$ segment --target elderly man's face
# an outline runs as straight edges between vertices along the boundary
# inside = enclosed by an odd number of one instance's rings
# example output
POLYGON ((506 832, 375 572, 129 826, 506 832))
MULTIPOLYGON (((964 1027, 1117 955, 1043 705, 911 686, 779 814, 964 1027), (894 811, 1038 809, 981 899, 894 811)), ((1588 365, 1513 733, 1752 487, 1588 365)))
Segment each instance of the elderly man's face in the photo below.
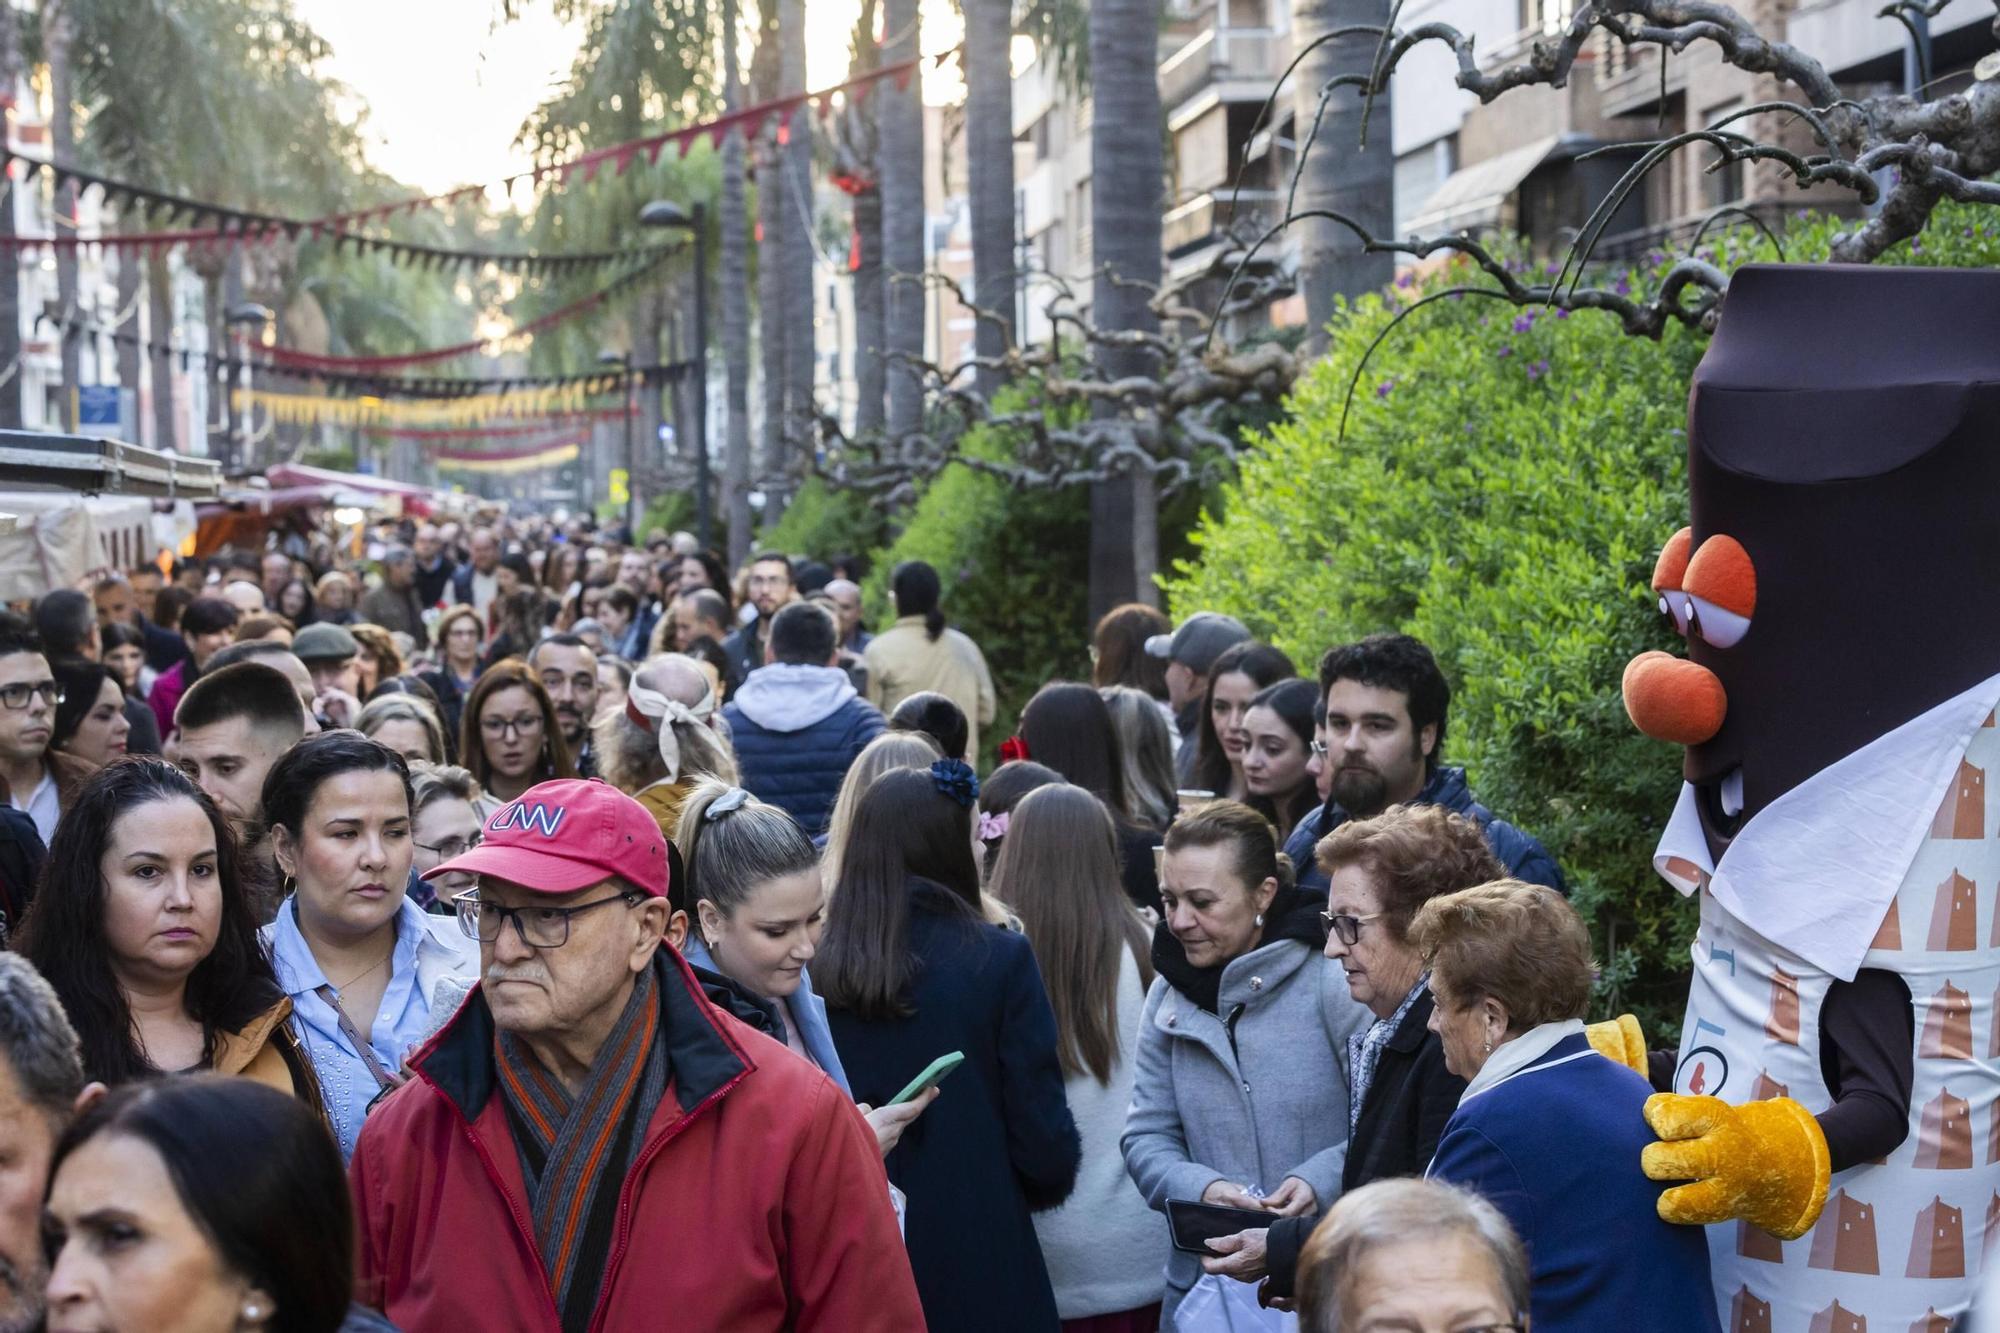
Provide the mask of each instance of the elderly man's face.
POLYGON ((562 933, 561 919, 536 920, 532 909, 581 907, 617 897, 624 884, 614 878, 571 894, 548 895, 490 877, 482 877, 476 893, 481 903, 531 910, 503 927, 492 942, 481 942, 482 993, 498 1028, 528 1038, 608 1030, 628 996, 633 977, 649 964, 664 934, 670 908, 665 898, 643 897, 637 905, 616 903, 568 917, 568 940, 559 946, 536 947, 527 943, 517 925, 562 933))
POLYGON ((835 580, 826 587, 824 594, 835 613, 841 641, 846 642, 853 634, 861 621, 861 601, 859 588, 846 580, 835 580))
POLYGON ((57 1132, 49 1116, 25 1097, 11 1060, 0 1055, 0 1333, 38 1328, 48 1274, 41 1234, 42 1199, 57 1132))
POLYGON ((492 573, 500 558, 499 542, 489 530, 481 529, 474 532, 470 541, 470 554, 475 569, 482 574, 492 573))
POLYGON ((435 561, 440 549, 440 539, 438 531, 434 526, 426 524, 419 527, 416 531, 413 542, 413 550, 417 559, 428 566, 435 561))
POLYGON ((289 558, 281 553, 273 552, 263 557, 262 566, 263 588, 270 599, 275 600, 276 596, 293 576, 292 566, 289 558))

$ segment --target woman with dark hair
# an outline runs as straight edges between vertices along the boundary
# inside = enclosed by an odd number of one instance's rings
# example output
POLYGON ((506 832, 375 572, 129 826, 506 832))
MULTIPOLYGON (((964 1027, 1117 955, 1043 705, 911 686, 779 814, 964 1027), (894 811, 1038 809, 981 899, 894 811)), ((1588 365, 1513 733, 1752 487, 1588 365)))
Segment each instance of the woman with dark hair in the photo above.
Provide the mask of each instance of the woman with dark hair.
POLYGON ((159 759, 134 756, 107 766, 84 783, 51 842, 40 888, 21 930, 19 949, 53 985, 80 1036, 87 1076, 114 1085, 169 1072, 205 1070, 245 1076, 297 1097, 319 1111, 321 1096, 310 1064, 285 1024, 292 1008, 258 942, 255 920, 239 876, 238 846, 226 819, 181 770, 159 759))
MULTIPOLYGON (((61 699, 56 708, 48 747, 52 756, 66 756, 72 763, 63 767, 80 780, 126 754, 130 725, 124 714, 125 694, 111 671, 102 665, 81 660, 58 660, 51 669, 61 699)), ((59 790, 66 772, 57 770, 59 790)))
POLYGON ((1064 783, 1063 775, 1046 766, 1029 760, 1013 760, 999 766, 980 787, 976 834, 983 878, 990 881, 1011 823, 1011 811, 1027 794, 1044 786, 1064 783))
POLYGON ((483 673, 464 705, 459 742, 459 757, 481 787, 505 803, 542 781, 577 777, 552 701, 537 675, 518 658, 497 662, 483 673))
POLYGON ((1200 716, 1193 773, 1195 787, 1227 800, 1244 801, 1250 795, 1242 767, 1248 740, 1241 724, 1258 692, 1282 680, 1298 676, 1290 657, 1272 646, 1248 640, 1224 651, 1213 664, 1200 716))
POLYGON ((311 585, 304 578, 293 578, 281 589, 275 610, 301 628, 315 621, 317 614, 316 602, 311 585))
POLYGON ((376 1099, 400 1084, 404 1055, 434 1028, 430 1002, 441 981, 468 982, 478 975, 478 951, 449 918, 426 914, 407 894, 413 853, 410 775, 403 758, 384 744, 347 730, 306 737, 273 764, 263 787, 263 809, 275 857, 291 891, 263 937, 281 986, 292 1000, 291 1025, 313 1063, 343 1158, 351 1155, 364 1118, 376 1099))
POLYGON ((157 675, 146 663, 144 635, 136 628, 123 622, 107 621, 100 624, 101 660, 117 679, 127 698, 142 701, 146 698, 157 675))
POLYGON ((494 622, 494 633, 485 658, 487 666, 512 658, 524 657, 539 641, 548 618, 546 598, 538 588, 528 584, 509 594, 496 596, 490 612, 494 622))
POLYGON ((122 1087, 88 1110, 66 1131, 53 1153, 46 1211, 48 1327, 54 1333, 85 1329, 125 1333, 169 1329, 200 1333, 248 1329, 282 1333, 374 1333, 391 1327, 372 1312, 352 1305, 354 1208, 341 1163, 317 1118, 290 1098, 243 1080, 203 1075, 122 1087))
MULTIPOLYGON (((1266 1213, 1274 1220, 1321 1211, 1338 1195, 1349 1150, 1349 1039, 1367 1026, 1368 1013, 1352 996, 1339 966, 1323 955, 1322 898, 1298 889, 1269 822, 1240 802, 1211 801, 1186 813, 1166 830, 1163 878, 1164 918, 1154 934, 1152 958, 1159 975, 1149 990, 1140 1020, 1131 1108, 1121 1145, 1131 1177, 1153 1207, 1164 1211, 1168 1199, 1188 1199, 1266 1213)), ((1218 1284, 1232 1279, 1203 1276, 1202 1260, 1177 1250, 1166 1261, 1165 1328, 1197 1280, 1218 1284)))
POLYGON ((405 667, 403 658, 390 631, 381 626, 362 622, 348 627, 361 648, 355 659, 360 679, 358 698, 369 699, 381 682, 403 674, 405 667))
POLYGON ((196 598, 197 594, 185 587, 175 584, 161 588, 154 598, 152 609, 152 620, 156 627, 177 632, 181 630, 181 618, 186 609, 196 598))
POLYGON ((201 597, 191 602, 182 614, 180 630, 191 655, 160 674, 148 698, 163 738, 173 734, 175 709, 184 693, 199 677, 212 656, 233 641, 240 614, 235 606, 219 597, 201 597))
POLYGON ((868 699, 886 714, 894 713, 907 697, 923 691, 939 692, 958 706, 969 722, 965 754, 979 753, 979 728, 994 721, 996 697, 990 671, 978 646, 962 632, 948 628, 941 606, 941 585, 937 570, 923 561, 908 561, 896 567, 891 578, 891 595, 898 617, 894 625, 870 641, 862 657, 868 672, 868 699))
POLYGON ((1036 693, 1022 713, 1019 739, 1030 758, 1055 770, 1068 782, 1089 791, 1106 805, 1116 823, 1121 851, 1122 881, 1127 894, 1138 907, 1159 910, 1159 889, 1152 848, 1158 843, 1160 828, 1130 818, 1122 755, 1107 704, 1093 687, 1073 682, 1052 682, 1036 693))
POLYGON ((678 581, 674 590, 675 596, 699 589, 706 588, 715 592, 727 601, 731 599, 730 580, 720 560, 707 550, 678 556, 678 581))
POLYGON ((1034 1218, 1061 1315, 1066 1320, 1098 1320, 1093 1328, 1156 1328, 1169 1238, 1160 1216, 1151 1210, 1126 1171, 1119 1144, 1131 1102, 1139 1018, 1152 977, 1148 930, 1119 887, 1117 840, 1108 811, 1089 792, 1059 783, 1030 792, 1011 812, 1011 832, 992 879, 994 892, 1016 908, 1033 947, 1055 1015, 1066 1101, 1079 1127, 1083 1155, 1076 1190, 1063 1206, 1034 1218))
POLYGON ((940 1056, 957 1051, 965 1057, 934 1104, 885 1160, 890 1180, 910 1196, 906 1232, 911 1263, 929 1326, 961 1333, 1057 1329, 1058 1315, 1030 1213, 1062 1203, 1074 1185, 1079 1157, 1077 1132, 1064 1098, 1055 1019, 1027 940, 983 922, 970 837, 977 781, 965 764, 942 759, 928 770, 896 770, 880 776, 861 797, 815 962, 815 982, 828 1005, 834 1039, 857 1097, 879 1106, 940 1056))
POLYGON ((1168 697, 1165 658, 1147 653, 1146 644, 1150 638, 1172 634, 1172 622, 1159 609, 1137 602, 1114 607, 1096 623, 1091 649, 1092 684, 1101 690, 1116 685, 1141 690, 1165 707, 1168 697))
POLYGON ((888 717, 889 731, 921 732, 936 741, 944 757, 970 761, 972 757, 968 750, 971 732, 964 710, 945 695, 932 691, 923 691, 906 697, 888 717))
POLYGON ((1314 737, 1314 707, 1321 697, 1316 683, 1294 678, 1266 688, 1254 696, 1243 720, 1245 747, 1242 765, 1250 804, 1286 835, 1320 803, 1313 774, 1308 770, 1314 737))

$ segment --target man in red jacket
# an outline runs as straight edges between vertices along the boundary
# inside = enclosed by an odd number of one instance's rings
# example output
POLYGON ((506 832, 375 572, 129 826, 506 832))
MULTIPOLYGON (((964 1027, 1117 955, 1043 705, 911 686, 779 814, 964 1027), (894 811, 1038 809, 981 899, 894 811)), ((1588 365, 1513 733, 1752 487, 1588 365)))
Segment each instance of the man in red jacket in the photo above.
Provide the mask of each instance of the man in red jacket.
POLYGON ((655 821, 639 803, 599 781, 554 781, 537 786, 490 817, 482 844, 431 872, 473 871, 479 888, 459 900, 460 921, 481 943, 483 980, 445 1027, 411 1059, 412 1079, 378 1105, 362 1131, 350 1171, 359 1215, 361 1296, 407 1333, 619 1333, 623 1330, 923 1330, 924 1321, 873 1134, 837 1085, 807 1062, 713 1006, 664 935, 669 920, 667 848, 655 821))

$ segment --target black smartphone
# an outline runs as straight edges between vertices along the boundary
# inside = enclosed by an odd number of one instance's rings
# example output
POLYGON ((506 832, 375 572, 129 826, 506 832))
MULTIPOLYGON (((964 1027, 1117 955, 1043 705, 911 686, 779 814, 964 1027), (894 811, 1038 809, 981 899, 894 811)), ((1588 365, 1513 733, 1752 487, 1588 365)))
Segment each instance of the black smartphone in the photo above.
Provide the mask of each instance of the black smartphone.
POLYGON ((1246 1230, 1268 1228, 1277 1217, 1273 1213, 1207 1204, 1196 1201, 1169 1199, 1166 1204, 1173 1248, 1180 1251, 1212 1258, 1218 1255, 1205 1244, 1208 1240, 1236 1234, 1246 1230))

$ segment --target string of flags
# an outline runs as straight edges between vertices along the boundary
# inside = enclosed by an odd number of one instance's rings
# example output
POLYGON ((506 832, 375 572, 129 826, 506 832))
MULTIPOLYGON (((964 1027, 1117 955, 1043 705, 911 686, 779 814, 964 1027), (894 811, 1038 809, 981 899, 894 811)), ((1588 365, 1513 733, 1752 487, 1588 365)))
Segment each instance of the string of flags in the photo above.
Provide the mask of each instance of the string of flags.
MULTIPOLYGON (((239 412, 262 412, 281 424, 324 425, 368 430, 426 428, 467 430, 498 419, 583 414, 592 409, 591 399, 624 391, 628 381, 623 371, 598 372, 565 376, 538 377, 390 380, 378 381, 379 391, 353 394, 286 392, 256 388, 235 388, 230 401, 239 412)), ((630 383, 651 387, 673 383, 694 372, 694 362, 685 360, 632 369, 630 383)))
POLYGON ((441 469, 476 473, 509 475, 559 467, 580 458, 582 451, 582 440, 572 439, 535 448, 503 451, 433 450, 427 456, 441 469))
MULTIPOLYGON (((523 277, 565 274, 653 255, 672 246, 563 255, 459 249, 423 245, 365 234, 352 228, 425 209, 447 208, 476 200, 495 187, 480 184, 306 220, 201 201, 25 154, 0 144, 0 160, 9 174, 28 179, 47 170, 58 185, 99 190, 104 200, 145 225, 179 229, 80 237, 0 237, 0 245, 27 249, 90 248, 162 250, 167 247, 315 240, 331 240, 336 250, 381 254, 402 265, 428 270, 492 266, 523 277)), ((496 186, 511 200, 516 186, 563 187, 579 176, 588 185, 608 163, 620 177, 641 157, 652 166, 669 144, 683 157, 704 137, 716 149, 733 129, 755 139, 776 118, 780 143, 787 141, 792 115, 809 106, 822 119, 831 115, 838 97, 865 98, 877 83, 890 78, 903 91, 926 59, 939 66, 957 54, 957 48, 888 65, 828 87, 762 102, 706 121, 648 137, 585 152, 504 178, 496 186)))

